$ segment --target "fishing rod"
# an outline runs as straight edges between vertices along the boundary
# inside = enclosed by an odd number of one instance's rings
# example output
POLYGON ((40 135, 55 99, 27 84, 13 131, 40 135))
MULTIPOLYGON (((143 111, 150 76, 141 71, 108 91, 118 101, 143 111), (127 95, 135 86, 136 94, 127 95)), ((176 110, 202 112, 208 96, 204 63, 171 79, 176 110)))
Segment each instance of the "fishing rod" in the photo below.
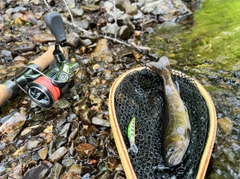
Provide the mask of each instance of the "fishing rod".
POLYGON ((73 94, 73 98, 78 100, 79 98, 76 91, 74 77, 76 72, 79 68, 79 64, 75 62, 70 62, 66 60, 62 52, 61 48, 66 46, 66 37, 65 33, 62 19, 58 12, 52 12, 47 14, 44 18, 46 24, 56 39, 56 42, 54 46, 49 48, 46 52, 36 59, 32 61, 27 65, 22 68, 18 71, 16 73, 12 78, 5 81, 0 85, 0 107, 8 100, 16 95, 21 90, 28 94, 32 101, 34 101, 38 106, 46 108, 50 108, 54 103, 57 100, 68 91, 73 94))

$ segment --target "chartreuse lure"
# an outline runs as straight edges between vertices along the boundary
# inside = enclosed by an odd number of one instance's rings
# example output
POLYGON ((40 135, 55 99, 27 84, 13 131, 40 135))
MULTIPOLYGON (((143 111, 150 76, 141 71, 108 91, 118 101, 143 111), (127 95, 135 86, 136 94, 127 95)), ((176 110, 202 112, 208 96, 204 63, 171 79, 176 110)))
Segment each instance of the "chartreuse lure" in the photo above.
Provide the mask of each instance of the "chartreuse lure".
POLYGON ((138 153, 138 149, 135 143, 136 129, 136 118, 134 117, 132 118, 131 119, 128 125, 127 132, 128 139, 130 144, 130 149, 129 147, 128 152, 132 150, 136 155, 138 153))

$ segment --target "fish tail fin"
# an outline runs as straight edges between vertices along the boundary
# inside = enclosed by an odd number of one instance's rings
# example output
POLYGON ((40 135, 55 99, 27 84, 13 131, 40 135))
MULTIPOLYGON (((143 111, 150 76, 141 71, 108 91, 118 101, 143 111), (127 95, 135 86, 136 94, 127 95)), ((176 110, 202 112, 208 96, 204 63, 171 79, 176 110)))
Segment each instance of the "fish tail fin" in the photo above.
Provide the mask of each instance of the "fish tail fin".
POLYGON ((167 71, 168 73, 170 70, 170 63, 169 59, 165 56, 162 56, 159 60, 158 62, 150 62, 146 64, 146 65, 156 73, 161 74, 167 71))

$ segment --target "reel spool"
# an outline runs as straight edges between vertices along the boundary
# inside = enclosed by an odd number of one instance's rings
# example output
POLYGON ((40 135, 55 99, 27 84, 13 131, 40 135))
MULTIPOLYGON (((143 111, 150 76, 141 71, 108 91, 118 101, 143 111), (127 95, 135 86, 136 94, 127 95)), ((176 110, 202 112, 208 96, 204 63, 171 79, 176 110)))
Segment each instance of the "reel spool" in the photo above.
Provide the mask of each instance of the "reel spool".
POLYGON ((59 99, 61 94, 59 87, 53 85, 52 81, 46 77, 42 76, 41 76, 34 81, 29 83, 28 86, 28 94, 33 101, 38 105, 41 107, 48 108, 52 107, 55 101, 59 99))

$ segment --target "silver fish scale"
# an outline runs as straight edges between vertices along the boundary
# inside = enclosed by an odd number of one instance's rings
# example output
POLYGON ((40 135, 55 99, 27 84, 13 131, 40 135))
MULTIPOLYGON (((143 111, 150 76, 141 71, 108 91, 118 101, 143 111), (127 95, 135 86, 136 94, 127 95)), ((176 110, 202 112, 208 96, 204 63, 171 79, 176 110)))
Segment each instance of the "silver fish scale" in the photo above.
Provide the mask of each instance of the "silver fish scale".
POLYGON ((130 159, 136 174, 139 179, 145 179, 178 178, 184 179, 187 178, 195 178, 207 138, 209 122, 208 110, 204 99, 201 95, 193 79, 178 71, 172 70, 172 80, 178 82, 180 89, 180 94, 188 110, 192 129, 191 138, 188 150, 185 155, 182 162, 178 166, 168 169, 164 169, 165 163, 163 158, 161 137, 162 129, 162 123, 161 118, 163 113, 163 109, 164 101, 163 103, 162 84, 160 78, 153 72, 147 69, 142 69, 144 70, 134 72, 126 76, 116 89, 115 98, 115 109, 120 128, 126 147, 129 148, 129 143, 126 132, 129 122, 133 116, 136 118, 136 142, 139 152, 136 154, 131 151, 129 153, 130 159))

